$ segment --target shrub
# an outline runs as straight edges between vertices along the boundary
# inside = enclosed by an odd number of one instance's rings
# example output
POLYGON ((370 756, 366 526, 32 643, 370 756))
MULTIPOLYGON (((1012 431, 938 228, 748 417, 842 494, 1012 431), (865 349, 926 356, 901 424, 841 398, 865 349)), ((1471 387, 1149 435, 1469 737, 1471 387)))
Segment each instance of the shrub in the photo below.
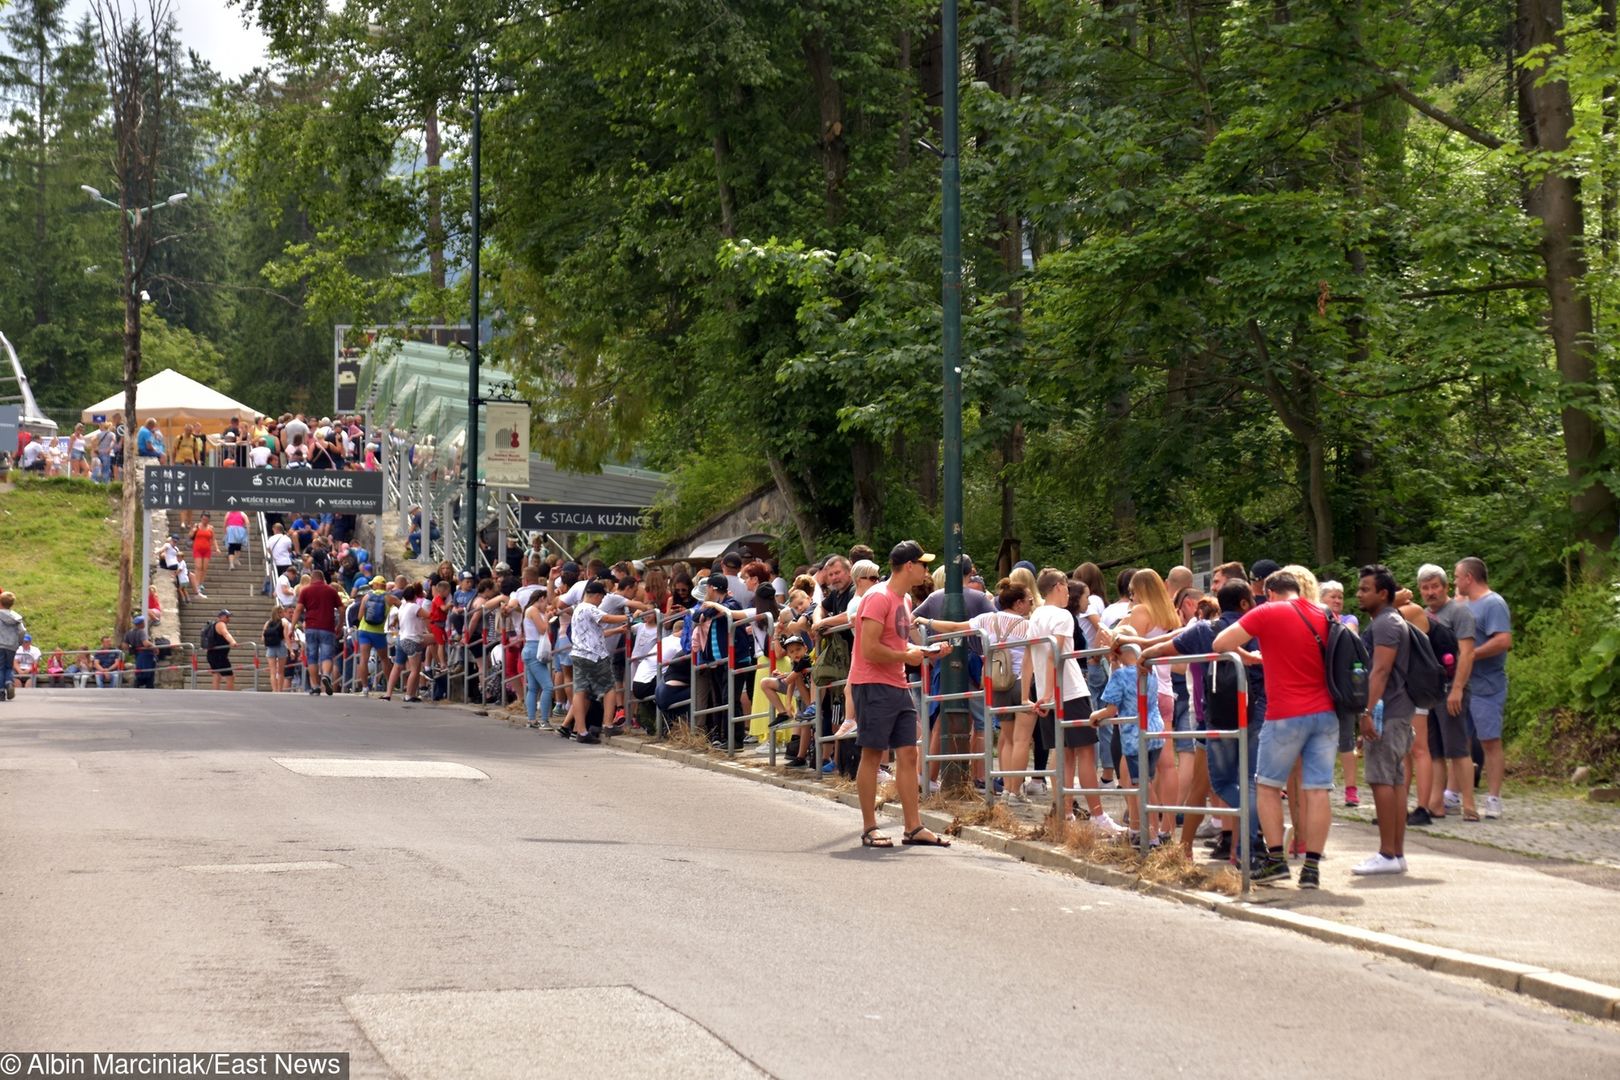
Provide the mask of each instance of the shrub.
POLYGON ((1506 737, 1517 742, 1518 750, 1545 764, 1581 763, 1604 769, 1620 764, 1620 674, 1620 582, 1581 583, 1565 592, 1557 605, 1547 607, 1523 621, 1508 661, 1509 693, 1506 737))

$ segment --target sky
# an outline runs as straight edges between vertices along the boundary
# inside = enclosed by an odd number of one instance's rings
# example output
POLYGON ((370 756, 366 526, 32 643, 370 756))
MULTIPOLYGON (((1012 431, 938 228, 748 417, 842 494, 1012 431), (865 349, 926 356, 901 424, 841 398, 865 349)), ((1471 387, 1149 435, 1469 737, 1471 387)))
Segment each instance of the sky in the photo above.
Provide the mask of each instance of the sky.
MULTIPOLYGON (((205 59, 226 79, 232 79, 265 62, 266 39, 256 27, 243 26, 241 8, 229 6, 224 0, 173 0, 174 11, 179 25, 182 42, 205 59)), ((70 9, 69 24, 76 23, 81 15, 91 11, 91 0, 77 0, 70 9)), ((122 0, 126 12, 130 10, 129 0, 122 0)))

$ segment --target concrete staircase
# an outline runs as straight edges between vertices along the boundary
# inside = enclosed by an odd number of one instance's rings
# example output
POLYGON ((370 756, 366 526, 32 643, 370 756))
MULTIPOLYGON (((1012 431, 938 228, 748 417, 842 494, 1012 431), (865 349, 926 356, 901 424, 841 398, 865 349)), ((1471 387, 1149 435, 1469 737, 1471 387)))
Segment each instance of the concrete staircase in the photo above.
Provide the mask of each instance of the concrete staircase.
MULTIPOLYGON (((231 571, 225 549, 224 510, 211 515, 216 529, 216 551, 202 586, 208 597, 181 604, 176 639, 196 647, 198 662, 198 686, 207 687, 206 658, 201 645, 201 633, 205 622, 211 621, 219 610, 228 608, 232 612, 231 631, 240 644, 232 653, 239 689, 254 689, 253 646, 261 644, 261 630, 273 607, 273 596, 263 595, 265 575, 257 515, 249 514, 248 543, 237 558, 237 570, 231 571)), ((172 531, 180 537, 178 542, 191 567, 189 529, 180 529, 176 513, 171 515, 172 531)), ((268 671, 261 666, 258 677, 258 688, 268 690, 268 671)))

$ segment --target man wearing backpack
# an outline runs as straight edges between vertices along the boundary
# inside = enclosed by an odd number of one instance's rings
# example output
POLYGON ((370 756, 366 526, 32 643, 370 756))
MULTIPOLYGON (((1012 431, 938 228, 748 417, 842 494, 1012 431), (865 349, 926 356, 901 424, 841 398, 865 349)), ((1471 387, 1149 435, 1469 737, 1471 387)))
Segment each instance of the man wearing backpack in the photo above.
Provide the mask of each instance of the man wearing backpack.
MULTIPOLYGON (((1447 631, 1456 645, 1452 662, 1446 665, 1450 679, 1445 705, 1430 712, 1430 748, 1434 774, 1428 804, 1422 807, 1432 820, 1446 817, 1448 810, 1460 807, 1465 822, 1478 821, 1471 774, 1468 685, 1474 661, 1475 621, 1469 605, 1448 595, 1447 574, 1436 564, 1426 564, 1418 569, 1418 586, 1432 625, 1447 631)), ((1437 643, 1436 651, 1444 664, 1445 648, 1437 643)), ((1438 635, 1431 629, 1431 643, 1438 635)))
POLYGON ((1265 721, 1259 732, 1256 766, 1257 809, 1268 853, 1251 877, 1257 883, 1282 882, 1292 877, 1284 849, 1282 792, 1296 763, 1301 763, 1306 856, 1299 880, 1300 888, 1319 888, 1319 864, 1331 822, 1329 795, 1333 785, 1339 728, 1336 702, 1328 680, 1328 642, 1335 624, 1324 608, 1300 599, 1297 578, 1278 570, 1265 579, 1266 603, 1257 605, 1215 637, 1212 652, 1237 651, 1259 637, 1267 696, 1265 721))
POLYGON ((1361 568, 1357 599, 1368 618, 1365 632, 1371 639, 1372 659, 1368 690, 1369 709, 1360 716, 1360 730, 1364 743, 1364 773, 1374 793, 1380 838, 1379 851, 1351 869, 1354 875, 1405 874, 1404 839, 1407 822, 1403 764, 1411 748, 1416 705, 1406 688, 1416 642, 1394 599, 1399 587, 1388 567, 1376 564, 1361 568), (1382 702, 1382 718, 1375 718, 1373 709, 1382 702))

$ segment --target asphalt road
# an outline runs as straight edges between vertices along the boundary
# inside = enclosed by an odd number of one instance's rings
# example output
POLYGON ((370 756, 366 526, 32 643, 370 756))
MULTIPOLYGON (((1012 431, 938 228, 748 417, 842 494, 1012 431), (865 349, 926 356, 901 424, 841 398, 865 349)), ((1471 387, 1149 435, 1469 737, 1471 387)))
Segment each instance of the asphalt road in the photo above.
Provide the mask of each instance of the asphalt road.
POLYGON ((1620 1077, 1620 1025, 1597 1023, 1463 980, 1045 872, 977 849, 860 851, 854 813, 832 803, 599 747, 582 747, 457 710, 257 694, 61 690, 0 704, 0 1050, 347 1050, 355 1077, 1069 1077, 1466 1075, 1620 1077), (330 775, 380 762, 437 762, 421 778, 330 775))

